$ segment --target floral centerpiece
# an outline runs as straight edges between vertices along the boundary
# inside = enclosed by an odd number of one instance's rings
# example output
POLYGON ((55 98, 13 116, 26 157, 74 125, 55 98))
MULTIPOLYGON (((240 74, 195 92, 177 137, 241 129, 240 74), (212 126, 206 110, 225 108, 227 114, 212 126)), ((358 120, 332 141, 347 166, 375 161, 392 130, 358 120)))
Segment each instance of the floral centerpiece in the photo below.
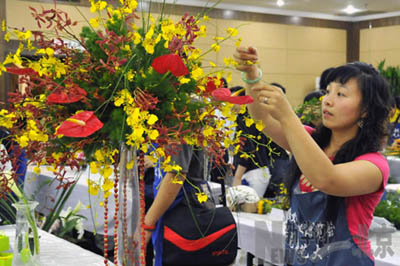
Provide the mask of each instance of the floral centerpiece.
MULTIPOLYGON (((122 146, 138 150, 141 155, 150 151, 154 158, 165 158, 163 166, 167 171, 180 169, 168 160, 176 145, 183 144, 195 145, 206 149, 214 158, 217 163, 222 163, 222 146, 236 145, 237 152, 240 138, 232 139, 232 128, 225 125, 224 120, 235 120, 236 114, 232 110, 233 103, 245 104, 253 100, 248 96, 235 96, 222 86, 221 77, 230 75, 224 71, 235 64, 234 59, 226 58, 224 67, 220 68, 213 62, 203 63, 204 54, 218 52, 221 43, 229 39, 239 42, 236 28, 227 28, 225 36, 216 37, 208 51, 202 51, 194 46, 195 39, 206 36, 206 27, 200 23, 208 19, 206 13, 195 16, 185 15, 176 23, 162 13, 158 18, 137 11, 137 0, 120 0, 113 4, 103 1, 90 0, 90 10, 98 16, 87 21, 79 36, 72 33, 71 26, 78 24, 69 18, 67 13, 57 8, 55 0, 54 8, 38 10, 30 6, 31 12, 41 30, 16 29, 2 21, 2 28, 8 41, 13 34, 19 41, 19 47, 15 53, 8 54, 4 61, 0 63, 0 73, 5 72, 20 76, 19 81, 26 85, 24 90, 9 94, 9 107, 0 111, 0 125, 10 130, 13 142, 26 151, 30 163, 35 165, 34 171, 40 173, 40 165, 50 165, 63 187, 74 183, 66 175, 66 168, 79 169, 84 164, 89 164, 92 173, 100 173, 102 178, 98 180, 88 180, 89 193, 96 195, 100 190, 104 192, 105 219, 107 219, 107 203, 113 191, 115 195, 116 219, 118 208, 119 157, 122 146), (22 56, 27 49, 39 59, 33 60, 22 56), (216 115, 216 109, 224 115, 223 120, 216 115), (78 47, 68 45, 72 39, 78 47)), ((10 190, 6 187, 9 179, 1 175, 2 195, 10 190)), ((1 160, 14 160, 3 154, 1 160)), ((131 169, 133 161, 125 166, 131 169)), ((142 219, 144 207, 141 201, 142 219)), ((11 178, 17 178, 14 172, 11 178)), ((113 262, 117 264, 117 255, 113 262)))
POLYGON ((395 139, 391 145, 386 147, 385 151, 385 155, 390 156, 395 156, 400 158, 400 139, 395 139))

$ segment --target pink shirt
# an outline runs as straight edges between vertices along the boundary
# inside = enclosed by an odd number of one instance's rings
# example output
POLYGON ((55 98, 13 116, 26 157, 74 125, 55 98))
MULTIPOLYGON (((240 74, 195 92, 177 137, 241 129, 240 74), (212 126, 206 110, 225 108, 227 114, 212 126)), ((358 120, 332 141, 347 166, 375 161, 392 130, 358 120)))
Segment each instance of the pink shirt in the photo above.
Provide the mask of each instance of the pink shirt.
MULTIPOLYGON (((365 253, 373 260, 373 256, 370 247, 370 243, 368 239, 368 231, 372 221, 374 211, 380 200, 384 191, 384 189, 388 181, 389 173, 389 166, 385 157, 377 152, 369 153, 356 157, 355 160, 365 160, 372 163, 378 167, 382 174, 382 186, 378 191, 368 194, 357 196, 346 197, 345 199, 347 223, 348 223, 350 233, 352 236, 354 241, 359 247, 365 253)), ((303 174, 300 178, 300 190, 305 193, 314 191, 315 190, 310 183, 304 178, 303 174)), ((312 128, 305 125, 305 128, 310 134, 315 130, 312 128)))

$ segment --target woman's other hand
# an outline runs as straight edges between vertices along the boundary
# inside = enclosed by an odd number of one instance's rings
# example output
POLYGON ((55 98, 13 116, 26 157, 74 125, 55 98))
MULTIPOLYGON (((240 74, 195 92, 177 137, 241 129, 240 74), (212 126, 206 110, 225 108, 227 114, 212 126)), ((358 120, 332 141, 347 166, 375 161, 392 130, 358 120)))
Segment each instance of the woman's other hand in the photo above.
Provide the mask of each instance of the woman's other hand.
POLYGON ((264 110, 268 112, 273 118, 279 121, 286 118, 294 112, 292 107, 289 102, 286 96, 279 87, 274 86, 266 84, 262 84, 251 89, 256 96, 257 101, 263 106, 264 110))

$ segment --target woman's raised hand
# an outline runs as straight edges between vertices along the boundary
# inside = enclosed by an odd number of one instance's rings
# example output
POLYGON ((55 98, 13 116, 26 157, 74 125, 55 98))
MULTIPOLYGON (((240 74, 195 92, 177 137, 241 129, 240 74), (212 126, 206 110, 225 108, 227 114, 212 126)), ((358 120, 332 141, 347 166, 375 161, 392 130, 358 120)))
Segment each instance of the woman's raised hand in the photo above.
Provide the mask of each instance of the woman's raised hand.
POLYGON ((257 49, 254 47, 249 46, 251 47, 238 47, 235 52, 233 56, 235 60, 236 60, 238 64, 236 67, 239 71, 245 72, 249 74, 253 71, 256 75, 257 73, 257 66, 255 65, 258 60, 258 56, 257 49))

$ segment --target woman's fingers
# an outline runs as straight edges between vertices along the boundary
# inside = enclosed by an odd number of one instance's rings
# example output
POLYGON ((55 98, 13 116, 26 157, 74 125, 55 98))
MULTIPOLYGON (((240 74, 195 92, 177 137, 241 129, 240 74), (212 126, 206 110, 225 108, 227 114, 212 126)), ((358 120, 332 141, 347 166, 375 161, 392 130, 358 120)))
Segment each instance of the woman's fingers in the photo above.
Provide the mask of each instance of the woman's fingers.
POLYGON ((266 84, 261 85, 263 86, 259 86, 252 88, 253 93, 254 92, 270 91, 272 92, 281 90, 277 87, 266 84))
POLYGON ((234 57, 238 62, 239 63, 247 63, 248 65, 248 61, 254 63, 258 60, 258 56, 255 48, 239 47, 235 50, 234 57))
POLYGON ((247 50, 248 52, 248 53, 256 55, 259 55, 257 53, 257 49, 254 47, 250 46, 250 48, 249 46, 247 50))
POLYGON ((235 60, 238 64, 236 67, 239 71, 248 72, 253 70, 258 59, 257 50, 253 47, 238 47, 233 55, 233 56, 235 60))
POLYGON ((252 88, 252 92, 253 92, 255 97, 259 103, 265 104, 269 104, 270 105, 277 102, 277 98, 283 97, 282 96, 280 92, 280 89, 274 86, 273 86, 265 84, 263 85, 252 88))
POLYGON ((249 65, 254 64, 257 62, 258 58, 257 56, 251 54, 245 53, 235 53, 234 56, 235 60, 240 64, 245 64, 249 65))

